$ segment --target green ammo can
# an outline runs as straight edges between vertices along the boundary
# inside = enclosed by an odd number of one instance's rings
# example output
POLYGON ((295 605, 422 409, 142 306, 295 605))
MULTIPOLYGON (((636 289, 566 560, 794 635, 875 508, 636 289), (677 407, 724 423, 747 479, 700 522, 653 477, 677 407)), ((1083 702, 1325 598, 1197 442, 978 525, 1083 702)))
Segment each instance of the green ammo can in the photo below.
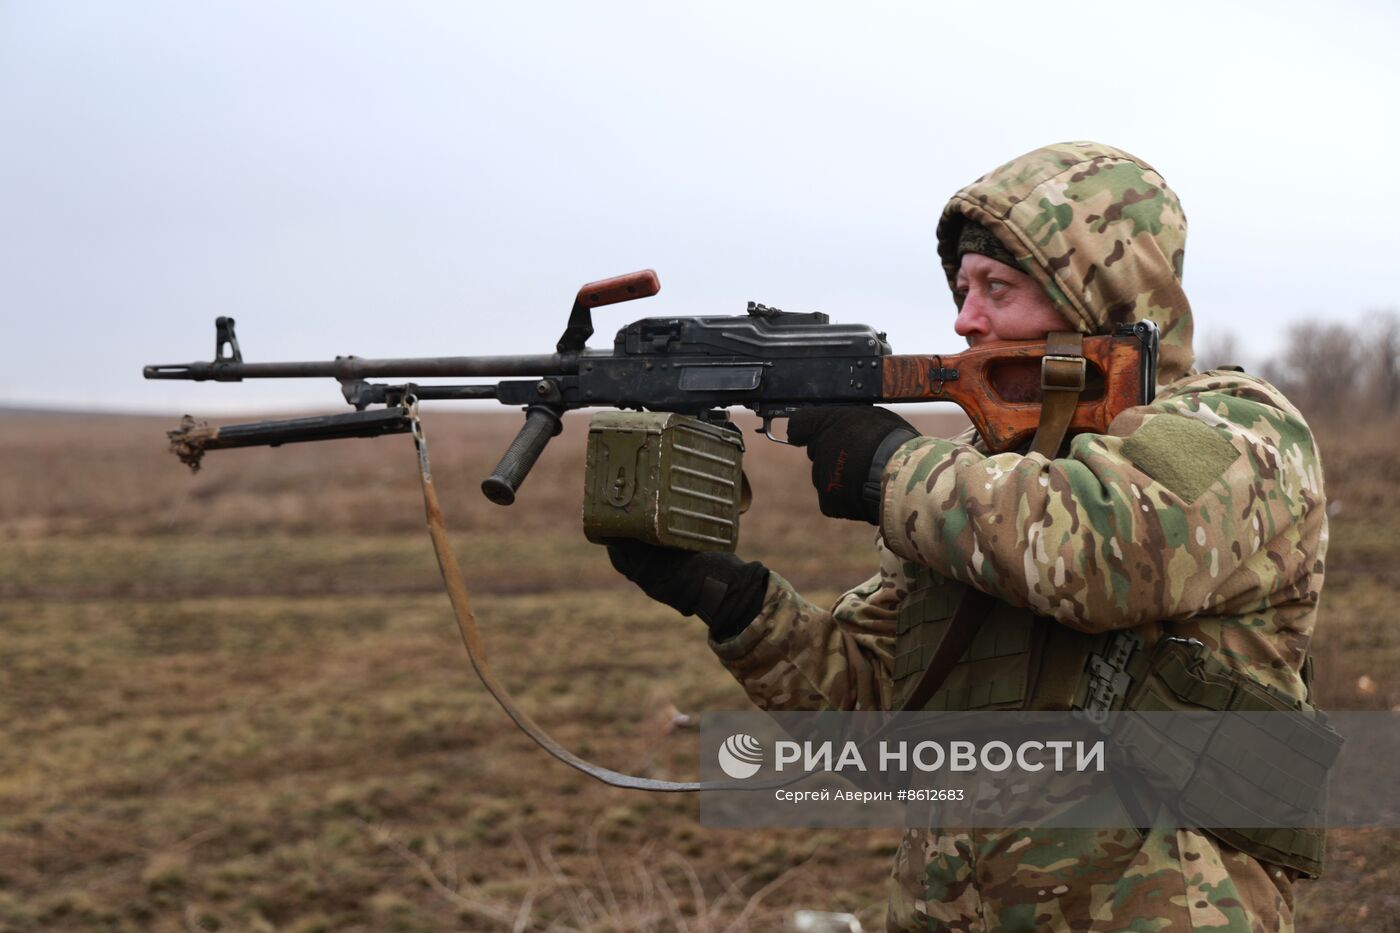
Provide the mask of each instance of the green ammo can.
POLYGON ((584 533, 590 541, 619 537, 695 551, 734 551, 737 543, 743 486, 742 462, 743 440, 738 429, 671 412, 606 411, 595 414, 589 425, 583 515, 584 533))

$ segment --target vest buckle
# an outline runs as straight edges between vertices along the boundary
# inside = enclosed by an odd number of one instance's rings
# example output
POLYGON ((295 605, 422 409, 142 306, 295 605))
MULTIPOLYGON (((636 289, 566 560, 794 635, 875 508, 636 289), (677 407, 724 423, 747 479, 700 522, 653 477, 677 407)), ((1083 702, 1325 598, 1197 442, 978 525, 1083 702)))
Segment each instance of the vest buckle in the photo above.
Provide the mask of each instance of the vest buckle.
POLYGON ((1102 652, 1090 655, 1087 664, 1088 679, 1082 715, 1088 722, 1101 727, 1106 723, 1110 712, 1116 707, 1120 707, 1132 686, 1132 678, 1128 670, 1129 662, 1142 645, 1142 639, 1135 631, 1124 629, 1112 633, 1106 641, 1102 652))

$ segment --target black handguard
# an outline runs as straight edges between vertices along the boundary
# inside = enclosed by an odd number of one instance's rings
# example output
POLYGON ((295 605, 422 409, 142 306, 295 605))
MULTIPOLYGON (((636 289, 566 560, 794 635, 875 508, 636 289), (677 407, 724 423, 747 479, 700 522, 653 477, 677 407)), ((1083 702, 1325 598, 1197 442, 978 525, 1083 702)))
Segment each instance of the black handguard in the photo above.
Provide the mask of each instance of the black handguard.
POLYGON ((746 562, 731 553, 690 551, 661 547, 630 539, 610 539, 606 542, 609 557, 615 569, 641 588, 648 596, 675 609, 683 615, 697 615, 709 628, 711 638, 717 642, 728 640, 743 631, 761 611, 770 571, 760 562, 746 562))

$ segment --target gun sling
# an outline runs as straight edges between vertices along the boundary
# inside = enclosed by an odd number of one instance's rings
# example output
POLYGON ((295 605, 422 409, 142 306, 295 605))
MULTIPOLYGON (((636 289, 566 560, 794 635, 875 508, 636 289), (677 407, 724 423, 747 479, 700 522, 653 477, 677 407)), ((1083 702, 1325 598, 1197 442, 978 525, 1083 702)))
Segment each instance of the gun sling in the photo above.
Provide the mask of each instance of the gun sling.
POLYGON ((516 702, 489 666, 462 572, 450 544, 442 512, 431 475, 427 442, 414 404, 410 403, 412 431, 418 456, 427 523, 440 570, 469 659, 478 677, 491 695, 521 730, 539 746, 558 760, 611 786, 658 792, 683 792, 735 787, 732 782, 676 782, 631 775, 594 764, 568 750, 547 734, 516 702))

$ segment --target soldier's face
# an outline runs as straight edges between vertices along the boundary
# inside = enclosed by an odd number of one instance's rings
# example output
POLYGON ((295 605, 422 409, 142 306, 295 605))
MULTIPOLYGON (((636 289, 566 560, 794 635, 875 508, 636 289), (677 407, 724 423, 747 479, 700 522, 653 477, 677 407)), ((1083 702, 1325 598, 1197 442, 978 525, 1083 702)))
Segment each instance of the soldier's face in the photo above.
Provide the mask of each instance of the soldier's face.
POLYGON ((955 284, 956 292, 962 296, 962 305, 955 323, 955 331, 973 346, 983 341, 1040 339, 1050 332, 1074 329, 1055 308, 1048 297, 1033 278, 1017 269, 983 255, 968 252, 963 256, 955 284))

